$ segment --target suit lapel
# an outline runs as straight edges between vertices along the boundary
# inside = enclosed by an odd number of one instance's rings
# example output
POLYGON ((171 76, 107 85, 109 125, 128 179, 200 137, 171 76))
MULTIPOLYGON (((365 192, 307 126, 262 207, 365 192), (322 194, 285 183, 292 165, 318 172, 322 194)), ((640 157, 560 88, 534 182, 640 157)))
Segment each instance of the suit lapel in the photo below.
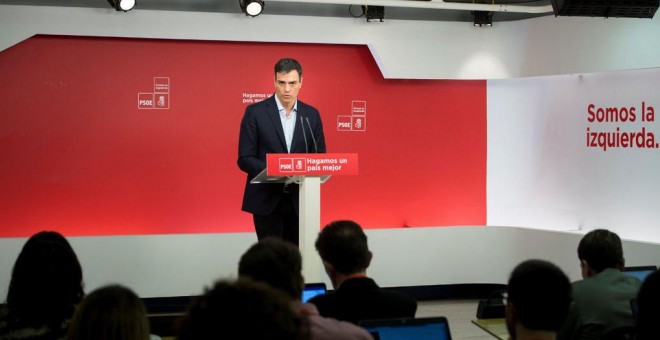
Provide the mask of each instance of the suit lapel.
MULTIPOLYGON (((279 113, 275 99, 275 94, 273 94, 268 100, 266 104, 268 115, 278 138, 282 147, 286 151, 287 149, 286 144, 286 140, 284 136, 284 133, 281 120, 279 114, 279 113)), ((295 132, 294 135, 295 138, 295 132)))

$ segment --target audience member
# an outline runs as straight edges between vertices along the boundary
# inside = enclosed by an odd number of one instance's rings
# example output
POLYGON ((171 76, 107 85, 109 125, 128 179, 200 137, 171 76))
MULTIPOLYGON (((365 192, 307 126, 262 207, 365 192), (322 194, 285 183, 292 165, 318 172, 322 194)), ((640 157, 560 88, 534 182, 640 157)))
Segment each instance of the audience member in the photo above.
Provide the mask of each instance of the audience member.
POLYGON ((43 340, 64 339, 72 316, 77 305, 84 296, 82 270, 76 254, 68 242, 61 234, 51 231, 43 231, 34 235, 26 242, 17 258, 13 268, 7 296, 6 304, 0 312, 0 339, 43 340))
POLYGON ((329 224, 320 232, 315 245, 323 262, 326 272, 330 279, 335 290, 327 294, 316 297, 309 301, 316 305, 321 315, 351 322, 357 324, 360 320, 393 318, 414 317, 417 309, 417 302, 412 297, 396 292, 385 290, 379 287, 373 279, 367 277, 366 272, 372 258, 372 253, 368 247, 366 235, 358 224, 352 221, 340 220, 329 224))
POLYGON ((130 289, 119 285, 111 285, 97 289, 85 297, 75 313, 69 329, 67 340, 150 340, 149 324, 144 306, 141 299, 130 289))
POLYGON ((506 311, 506 325, 512 340, 554 340, 567 315, 571 301, 571 285, 567 276, 555 265, 549 262, 541 260, 527 260, 518 265, 511 274, 508 284, 508 291, 506 311))
POLYGON ((236 339, 284 340, 302 340, 307 339, 307 328, 301 319, 291 309, 287 298, 282 292, 262 283, 246 279, 240 279, 235 282, 219 281, 202 295, 194 300, 186 313, 179 322, 179 340, 236 339))
POLYGON ((598 229, 587 233, 580 242, 577 250, 583 279, 573 283, 573 302, 566 323, 558 335, 558 339, 594 339, 615 329, 634 327, 634 321, 630 301, 635 298, 641 284, 638 279, 621 273, 625 264, 621 240, 617 234, 603 229, 598 229))
POLYGON ((304 285, 304 279, 301 273, 302 267, 302 260, 301 255, 297 247, 291 243, 275 238, 264 238, 247 250, 240 260, 238 269, 239 277, 247 277, 257 281, 263 282, 286 293, 290 300, 292 308, 303 318, 307 320, 310 332, 310 339, 316 340, 323 339, 372 339, 371 335, 365 330, 351 323, 330 318, 321 317, 315 306, 311 304, 303 304, 300 299, 304 285))
POLYGON ((660 339, 660 329, 657 324, 660 320, 660 271, 656 271, 647 277, 640 288, 636 301, 637 336, 636 340, 656 340, 660 339))

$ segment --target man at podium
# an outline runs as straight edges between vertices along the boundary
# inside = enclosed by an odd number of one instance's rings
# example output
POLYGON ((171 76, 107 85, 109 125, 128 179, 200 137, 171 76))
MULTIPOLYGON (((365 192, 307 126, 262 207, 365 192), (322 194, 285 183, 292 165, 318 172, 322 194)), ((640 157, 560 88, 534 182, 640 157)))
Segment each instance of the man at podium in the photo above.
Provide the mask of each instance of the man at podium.
POLYGON ((240 128, 238 158, 238 166, 247 176, 242 206, 242 210, 252 214, 256 233, 259 240, 269 236, 278 237, 298 245, 299 232, 298 221, 299 197, 297 184, 267 183, 249 183, 253 178, 266 168, 266 155, 270 153, 326 153, 326 148, 322 122, 317 109, 297 99, 303 80, 302 66, 295 59, 285 58, 278 61, 274 66, 275 83, 275 91, 274 95, 262 101, 248 106, 245 111, 240 128))

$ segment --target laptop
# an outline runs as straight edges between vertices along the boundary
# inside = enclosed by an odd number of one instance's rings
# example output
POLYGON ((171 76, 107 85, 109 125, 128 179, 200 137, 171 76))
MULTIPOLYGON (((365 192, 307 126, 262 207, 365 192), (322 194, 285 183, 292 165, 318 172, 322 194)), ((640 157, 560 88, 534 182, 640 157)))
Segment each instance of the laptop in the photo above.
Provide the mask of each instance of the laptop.
POLYGON ((360 321, 359 325, 367 330, 374 338, 374 340, 407 340, 411 339, 420 340, 451 340, 451 338, 448 321, 445 317, 424 317, 422 318, 410 318, 371 320, 360 321))
POLYGON ((637 278, 641 281, 643 282, 646 278, 648 276, 652 273, 656 271, 656 266, 635 266, 633 267, 625 267, 623 271, 624 274, 632 276, 637 278))
POLYGON ((307 283, 309 284, 305 284, 302 294, 302 302, 305 303, 307 302, 314 297, 320 295, 326 294, 327 290, 325 283, 307 283))

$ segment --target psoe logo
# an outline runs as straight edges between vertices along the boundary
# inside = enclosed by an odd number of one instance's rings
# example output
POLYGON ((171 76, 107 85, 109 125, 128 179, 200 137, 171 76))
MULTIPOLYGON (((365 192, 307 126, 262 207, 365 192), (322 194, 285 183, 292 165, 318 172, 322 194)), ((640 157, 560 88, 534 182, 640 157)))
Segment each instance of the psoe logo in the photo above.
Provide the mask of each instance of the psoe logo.
POLYGON ((306 160, 303 158, 294 158, 293 161, 293 171, 296 172, 304 172, 306 168, 306 160))
POLYGON ((152 93, 138 93, 138 109, 153 109, 154 107, 154 94, 152 93))
POLYGON ((279 168, 280 172, 293 172, 293 159, 287 158, 280 158, 279 161, 279 168))
POLYGON ((306 158, 279 158, 279 168, 280 172, 304 172, 306 169, 306 158))
POLYGON ((345 115, 340 115, 338 116, 337 117, 337 130, 340 131, 351 131, 352 129, 352 123, 351 116, 345 115))

